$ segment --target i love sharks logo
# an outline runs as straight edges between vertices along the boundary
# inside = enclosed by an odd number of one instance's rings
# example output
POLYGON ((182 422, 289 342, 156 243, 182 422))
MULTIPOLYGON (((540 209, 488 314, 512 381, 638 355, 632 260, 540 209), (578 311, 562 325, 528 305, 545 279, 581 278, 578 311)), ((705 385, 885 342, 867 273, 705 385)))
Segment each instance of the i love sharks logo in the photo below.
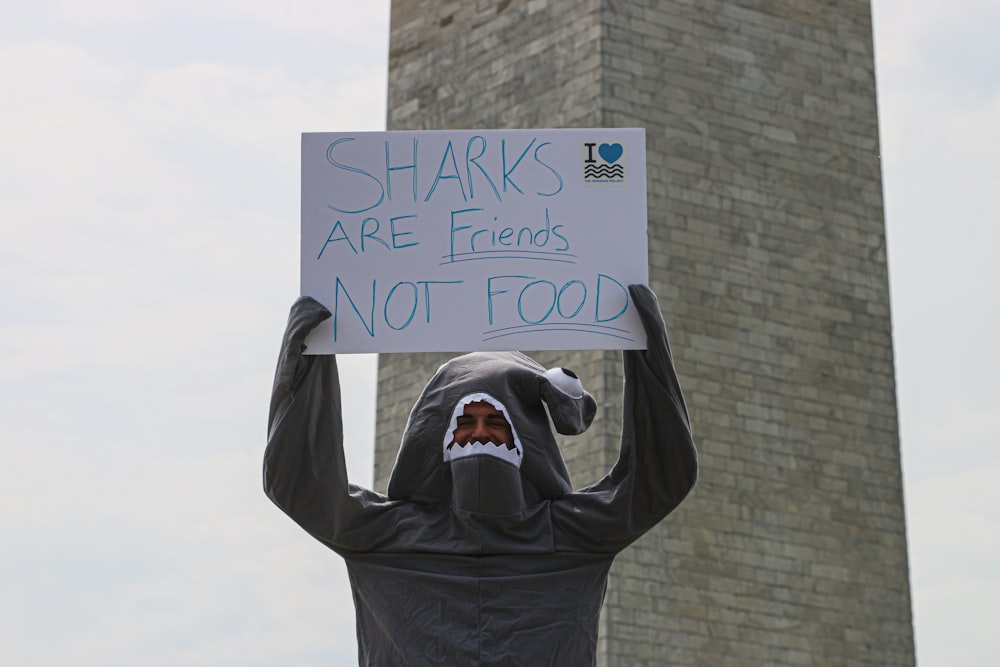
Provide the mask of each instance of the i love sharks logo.
POLYGON ((625 182, 625 165, 626 159, 624 143, 611 143, 583 142, 583 181, 587 184, 620 184, 625 182))

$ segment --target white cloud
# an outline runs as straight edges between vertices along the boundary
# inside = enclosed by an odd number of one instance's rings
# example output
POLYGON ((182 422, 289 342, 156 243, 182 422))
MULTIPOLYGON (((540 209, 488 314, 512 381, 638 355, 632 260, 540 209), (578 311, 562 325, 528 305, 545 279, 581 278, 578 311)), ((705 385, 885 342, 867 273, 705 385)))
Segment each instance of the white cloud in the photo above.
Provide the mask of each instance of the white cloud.
MULTIPOLYGON (((7 155, 0 176, 16 186, 6 205, 7 244, 0 276, 15 287, 13 298, 25 306, 48 303, 46 321, 6 332, 11 368, 36 373, 38 360, 27 364, 23 353, 29 349, 56 349, 70 340, 107 364, 126 356, 141 358, 151 324, 175 330, 168 343, 200 345, 207 341, 199 328, 212 321, 214 336, 238 336, 239 320, 252 314, 263 293, 273 298, 293 295, 297 260, 298 131, 311 127, 370 127, 379 115, 385 74, 360 66, 338 86, 316 79, 297 81, 276 68, 262 71, 205 63, 148 73, 127 65, 107 66, 77 48, 32 45, 0 51, 0 69, 10 73, 17 62, 30 62, 34 71, 0 81, 20 103, 0 110, 7 155)), ((187 350, 195 357, 204 347, 187 350)))
POLYGON ((1000 303, 994 296, 997 274, 993 249, 1000 240, 996 223, 1000 212, 995 193, 1000 189, 1000 75, 993 27, 1000 18, 1000 6, 981 0, 952 3, 875 0, 874 11, 888 239, 912 588, 918 661, 922 665, 993 665, 997 660, 992 624, 1000 583, 993 566, 1000 551, 1000 499, 995 481, 1000 472, 998 453, 1000 426, 995 407, 1000 394, 1000 357, 993 332, 1000 326, 1000 303))
MULTIPOLYGON (((0 83, 6 95, 0 110, 0 176, 7 186, 0 216, 5 242, 0 252, 0 361, 6 370, 0 388, 5 468, 13 472, 0 490, 0 522, 10 536, 0 566, 20 575, 4 585, 0 619, 10 631, 0 652, 5 665, 192 665, 337 664, 355 661, 354 618, 342 562, 289 521, 263 497, 260 480, 269 387, 287 308, 297 292, 298 136, 302 130, 382 129, 385 101, 385 67, 330 51, 312 52, 313 60, 333 59, 337 77, 319 77, 279 63, 256 65, 202 55, 151 65, 112 44, 90 45, 82 27, 80 39, 52 36, 0 41, 0 83)), ((370 483, 374 388, 373 357, 343 359, 351 479, 370 483)), ((43 29, 67 20, 65 11, 89 12, 87 28, 111 14, 124 35, 147 20, 152 3, 68 3, 43 29)), ((272 20, 262 2, 252 21, 272 20)), ((176 13, 201 11, 163 5, 157 11, 176 13)), ((281 25, 295 39, 295 21, 281 25)))
POLYGON ((118 435, 111 429, 53 443, 23 432, 11 434, 18 446, 5 451, 5 467, 19 472, 0 489, 0 523, 18 540, 9 540, 0 559, 4 571, 21 573, 6 584, 0 617, 13 632, 5 646, 14 664, 169 665, 181 660, 192 665, 288 664, 291 657, 314 656, 297 664, 330 664, 332 653, 354 656, 353 615, 343 566, 338 557, 316 543, 267 501, 260 488, 260 461, 264 438, 263 428, 250 428, 248 416, 266 411, 266 404, 254 406, 237 401, 236 416, 244 417, 216 433, 188 433, 175 417, 118 435))
POLYGON ((350 0, 286 0, 278 4, 267 0, 218 0, 208 3, 197 0, 145 0, 139 3, 126 0, 63 0, 49 3, 50 11, 82 25, 111 24, 129 24, 162 20, 165 16, 176 15, 183 16, 190 21, 215 21, 256 23, 269 29, 299 35, 321 32, 331 39, 358 41, 385 42, 389 4, 388 0, 357 2, 350 0))
POLYGON ((918 585, 914 592, 917 641, 922 665, 995 665, 995 622, 1000 591, 1000 574, 996 570, 996 557, 1000 550, 1000 506, 997 502, 996 481, 1000 476, 1000 464, 995 460, 989 464, 979 464, 961 471, 938 475, 916 483, 907 489, 911 576, 918 585))

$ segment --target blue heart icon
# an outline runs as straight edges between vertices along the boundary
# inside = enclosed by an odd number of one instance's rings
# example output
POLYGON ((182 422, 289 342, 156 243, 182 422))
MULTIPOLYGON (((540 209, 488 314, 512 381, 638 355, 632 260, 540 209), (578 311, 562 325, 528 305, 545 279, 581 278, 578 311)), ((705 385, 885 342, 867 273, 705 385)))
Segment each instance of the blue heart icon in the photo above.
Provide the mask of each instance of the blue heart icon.
POLYGON ((610 164, 615 162, 620 158, 623 153, 623 147, 620 143, 610 144, 604 143, 599 146, 598 150, 600 157, 610 164))

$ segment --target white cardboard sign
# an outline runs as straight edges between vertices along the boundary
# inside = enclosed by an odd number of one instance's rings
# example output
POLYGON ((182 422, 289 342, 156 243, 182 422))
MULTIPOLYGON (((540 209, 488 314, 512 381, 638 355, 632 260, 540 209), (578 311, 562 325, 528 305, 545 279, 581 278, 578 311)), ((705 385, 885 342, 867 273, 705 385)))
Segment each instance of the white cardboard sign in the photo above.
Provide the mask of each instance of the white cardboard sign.
POLYGON ((334 315, 314 330, 307 339, 308 353, 577 349, 644 349, 645 336, 626 286, 647 283, 645 136, 642 129, 544 129, 404 132, 310 133, 302 134, 301 291, 326 305, 334 315))

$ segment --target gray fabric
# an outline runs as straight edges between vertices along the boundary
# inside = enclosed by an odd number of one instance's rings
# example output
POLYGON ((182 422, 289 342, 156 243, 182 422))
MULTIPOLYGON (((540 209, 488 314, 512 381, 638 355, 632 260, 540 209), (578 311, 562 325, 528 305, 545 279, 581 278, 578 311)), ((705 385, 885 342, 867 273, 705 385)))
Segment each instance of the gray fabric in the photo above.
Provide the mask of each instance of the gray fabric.
POLYGON ((581 433, 593 418, 595 406, 590 394, 574 395, 549 380, 541 366, 520 353, 476 353, 459 357, 442 366, 425 388, 410 416, 386 496, 348 483, 343 451, 340 391, 335 357, 302 355, 304 335, 330 313, 307 296, 293 304, 277 368, 272 396, 263 483, 268 496, 311 535, 344 557, 351 581, 357 616, 360 665, 595 665, 598 619, 612 558, 674 509, 696 483, 697 458, 656 298, 648 288, 634 285, 629 289, 647 332, 648 350, 623 352, 625 390, 620 459, 602 480, 574 492, 549 424, 550 416, 560 433, 581 433), (475 393, 487 394, 503 405, 524 452, 519 466, 481 453, 445 462, 446 437, 458 400, 475 393))

